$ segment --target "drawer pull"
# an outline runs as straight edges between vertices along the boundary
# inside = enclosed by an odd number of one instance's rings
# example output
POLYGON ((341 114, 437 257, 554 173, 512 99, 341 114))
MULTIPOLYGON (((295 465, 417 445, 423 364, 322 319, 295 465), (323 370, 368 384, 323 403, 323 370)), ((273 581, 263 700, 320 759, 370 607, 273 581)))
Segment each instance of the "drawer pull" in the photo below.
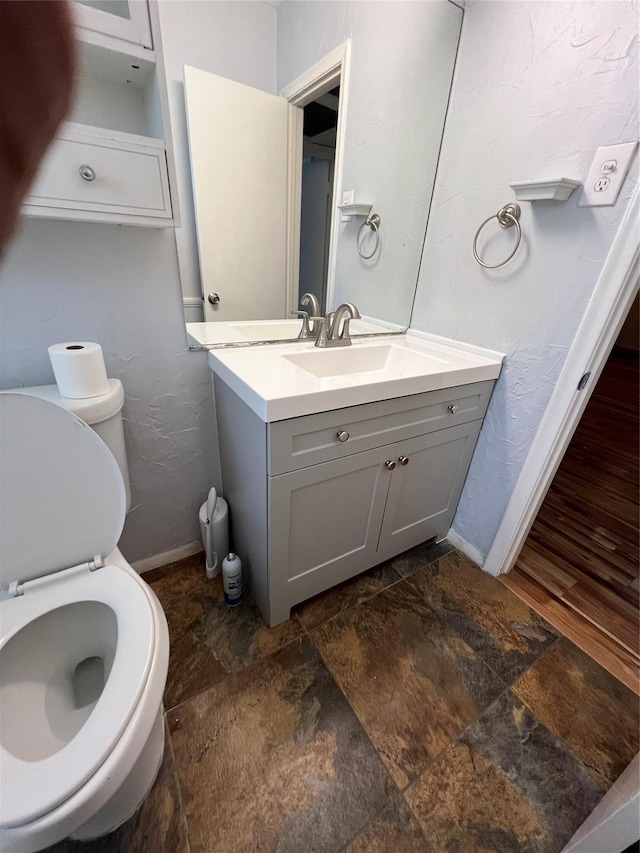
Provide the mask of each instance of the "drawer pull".
POLYGON ((454 404, 450 404, 447 408, 448 410, 451 414, 455 414, 458 410, 458 406, 454 404))
POLYGON ((395 461, 391 460, 387 460, 385 463, 385 468, 386 466, 387 470, 392 471, 396 468, 396 465, 395 461))
POLYGON ((349 437, 350 437, 349 433, 343 430, 337 432, 337 437, 339 441, 343 443, 347 441, 348 441, 349 437))
POLYGON ((84 164, 79 167, 79 173, 81 177, 85 180, 89 182, 94 180, 96 176, 95 170, 88 165, 84 164))
POLYGON ((402 466, 406 466, 409 462, 409 458, 405 456, 400 456, 398 460, 402 466))

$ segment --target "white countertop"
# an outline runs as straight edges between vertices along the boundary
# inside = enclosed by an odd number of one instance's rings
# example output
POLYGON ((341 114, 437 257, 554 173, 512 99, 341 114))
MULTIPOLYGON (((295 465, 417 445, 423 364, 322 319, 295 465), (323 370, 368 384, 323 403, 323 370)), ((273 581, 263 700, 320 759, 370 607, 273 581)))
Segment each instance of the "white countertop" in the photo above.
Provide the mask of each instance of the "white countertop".
POLYGON ((319 349, 311 342, 306 342, 210 350, 208 356, 210 368, 237 393, 263 421, 270 422, 492 379, 498 378, 504 356, 500 353, 460 342, 410 331, 403 335, 355 340, 351 347, 319 349), (339 363, 343 352, 352 372, 334 376, 332 365, 339 363), (303 367, 309 361, 312 371, 325 371, 331 375, 318 376, 303 367), (359 362, 367 366, 360 372, 356 372, 359 362))
MULTIPOLYGON (((230 345, 249 345, 254 342, 264 342, 293 341, 297 339, 301 326, 301 319, 282 319, 278 320, 269 320, 197 322, 186 323, 187 336, 189 347, 193 349, 207 349, 213 347, 222 347, 230 345)), ((402 327, 369 318, 351 321, 351 332, 354 336, 403 331, 402 327)))

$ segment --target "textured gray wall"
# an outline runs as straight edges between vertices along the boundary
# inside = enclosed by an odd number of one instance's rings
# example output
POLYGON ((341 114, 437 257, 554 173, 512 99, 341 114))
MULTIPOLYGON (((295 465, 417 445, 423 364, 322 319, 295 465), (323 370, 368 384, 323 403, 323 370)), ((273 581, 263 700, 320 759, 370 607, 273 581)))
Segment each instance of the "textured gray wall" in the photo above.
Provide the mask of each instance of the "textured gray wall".
MULTIPOLYGON (((638 5, 630 2, 498 2, 467 2, 461 40, 412 321, 414 328, 494 348, 507 354, 506 365, 495 391, 454 522, 455 531, 486 556, 630 197, 637 182, 638 156, 615 207, 578 208, 581 191, 576 191, 566 203, 522 203, 523 245, 515 260, 498 271, 483 270, 473 259, 471 248, 475 230, 482 221, 514 197, 509 182, 562 176, 585 180, 596 148, 638 138, 638 5)), ((486 257, 498 260, 513 246, 513 232, 487 227, 486 257)))
POLYGON ((189 353, 186 348, 174 236, 172 231, 109 225, 27 220, 0 268, 0 388, 52 383, 54 379, 47 353, 48 344, 73 339, 97 341, 103 347, 109 376, 121 378, 127 395, 124 410, 132 492, 132 505, 120 546, 130 562, 179 547, 200 537, 196 513, 209 485, 218 479, 210 373, 204 353, 189 353))

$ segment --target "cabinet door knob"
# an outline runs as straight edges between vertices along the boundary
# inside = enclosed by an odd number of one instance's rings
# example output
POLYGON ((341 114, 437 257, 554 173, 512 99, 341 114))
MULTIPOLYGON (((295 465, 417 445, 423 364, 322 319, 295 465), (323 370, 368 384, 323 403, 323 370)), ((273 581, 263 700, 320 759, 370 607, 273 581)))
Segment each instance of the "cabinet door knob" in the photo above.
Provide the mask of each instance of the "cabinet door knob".
POLYGON ((396 468, 396 464, 395 461, 391 460, 387 460, 385 463, 385 467, 390 471, 394 470, 396 468))
POLYGON ((349 437, 349 433, 343 430, 337 432, 337 437, 340 442, 344 443, 344 442, 348 441, 349 437))
POLYGON ((219 293, 212 292, 214 293, 209 293, 207 297, 208 302, 212 305, 216 305, 220 303, 220 298, 218 294, 219 293))
POLYGON ((451 414, 455 414, 458 410, 458 406, 454 404, 450 404, 447 408, 448 410, 451 414))
POLYGON ((95 170, 87 164, 84 164, 79 167, 79 173, 81 177, 85 180, 90 182, 94 180, 96 176, 95 170))
POLYGON ((400 456, 398 460, 402 466, 406 466, 409 462, 409 458, 405 456, 400 456))

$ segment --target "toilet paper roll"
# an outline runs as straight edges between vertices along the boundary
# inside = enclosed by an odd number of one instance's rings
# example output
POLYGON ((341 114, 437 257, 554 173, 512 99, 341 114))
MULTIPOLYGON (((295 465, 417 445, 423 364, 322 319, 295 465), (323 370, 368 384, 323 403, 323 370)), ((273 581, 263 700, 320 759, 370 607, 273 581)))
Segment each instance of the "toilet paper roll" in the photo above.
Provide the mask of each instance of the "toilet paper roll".
POLYGON ((48 348, 49 355, 55 378, 60 394, 64 397, 75 399, 91 398, 105 394, 109 388, 107 375, 102 350, 99 344, 90 342, 67 342, 53 345, 48 348))

